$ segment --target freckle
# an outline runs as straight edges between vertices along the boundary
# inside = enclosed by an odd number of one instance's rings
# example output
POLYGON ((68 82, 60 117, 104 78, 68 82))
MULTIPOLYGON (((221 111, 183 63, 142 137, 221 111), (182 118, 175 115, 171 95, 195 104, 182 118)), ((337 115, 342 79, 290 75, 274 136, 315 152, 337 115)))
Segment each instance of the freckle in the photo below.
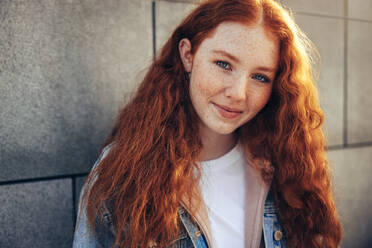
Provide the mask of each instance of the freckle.
POLYGON ((213 89, 212 87, 200 87, 200 90, 203 94, 208 95, 212 94, 214 90, 213 89))

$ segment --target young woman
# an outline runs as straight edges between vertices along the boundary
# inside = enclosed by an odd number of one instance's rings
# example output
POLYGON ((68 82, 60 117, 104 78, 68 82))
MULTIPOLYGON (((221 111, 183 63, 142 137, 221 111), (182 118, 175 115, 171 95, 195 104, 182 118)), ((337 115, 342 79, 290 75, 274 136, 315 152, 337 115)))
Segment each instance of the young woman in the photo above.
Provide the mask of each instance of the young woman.
POLYGON ((133 98, 122 111, 115 127, 85 185, 81 199, 73 247, 269 247, 337 247, 341 238, 341 229, 331 192, 329 170, 324 151, 325 143, 321 129, 323 114, 318 103, 317 92, 313 82, 309 52, 312 47, 285 10, 273 0, 209 0, 202 3, 178 26, 153 63, 133 98))

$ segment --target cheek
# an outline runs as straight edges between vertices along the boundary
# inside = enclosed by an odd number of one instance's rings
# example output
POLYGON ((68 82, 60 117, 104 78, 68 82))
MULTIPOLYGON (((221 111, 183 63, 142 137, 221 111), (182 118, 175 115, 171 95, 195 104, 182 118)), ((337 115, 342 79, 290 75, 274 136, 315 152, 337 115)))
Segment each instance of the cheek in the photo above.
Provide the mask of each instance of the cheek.
POLYGON ((209 98, 207 97, 213 96, 213 95, 216 90, 212 84, 210 84, 203 82, 198 82, 196 85, 196 90, 198 91, 198 95, 203 96, 209 98))
POLYGON ((205 114, 205 113, 210 97, 212 94, 210 90, 206 85, 199 81, 200 82, 192 81, 190 87, 190 97, 194 107, 196 111, 199 115, 201 114, 205 114))
POLYGON ((213 96, 218 90, 218 86, 216 82, 216 80, 213 76, 213 75, 214 74, 207 70, 203 71, 199 70, 194 72, 195 74, 193 75, 190 87, 191 90, 195 96, 199 96, 208 98, 209 97, 213 96))

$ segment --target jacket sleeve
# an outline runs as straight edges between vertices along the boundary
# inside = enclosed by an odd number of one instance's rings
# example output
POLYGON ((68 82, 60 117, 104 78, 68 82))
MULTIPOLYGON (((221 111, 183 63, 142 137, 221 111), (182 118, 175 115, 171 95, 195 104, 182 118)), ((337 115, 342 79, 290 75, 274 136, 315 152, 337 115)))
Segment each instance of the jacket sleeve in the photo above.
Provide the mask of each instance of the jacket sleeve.
POLYGON ((73 244, 73 248, 95 248, 102 247, 100 244, 98 239, 94 233, 90 225, 87 217, 86 210, 81 208, 81 204, 79 204, 78 216, 77 218, 74 236, 73 244))
MULTIPOLYGON (((112 247, 114 239, 114 232, 113 232, 111 219, 107 210, 104 217, 104 221, 96 221, 96 225, 95 230, 93 230, 88 220, 86 206, 82 204, 82 194, 85 190, 89 190, 90 187, 85 184, 84 185, 80 195, 78 210, 73 242, 73 248, 89 248, 108 247, 112 247)), ((111 144, 104 148, 100 156, 93 166, 93 169, 105 158, 111 148, 111 144)))

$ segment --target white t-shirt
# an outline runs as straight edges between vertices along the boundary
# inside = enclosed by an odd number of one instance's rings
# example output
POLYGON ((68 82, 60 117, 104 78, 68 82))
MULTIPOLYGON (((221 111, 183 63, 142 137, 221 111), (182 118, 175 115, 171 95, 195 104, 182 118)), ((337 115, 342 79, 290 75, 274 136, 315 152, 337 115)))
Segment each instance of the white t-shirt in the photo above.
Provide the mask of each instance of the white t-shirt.
POLYGON ((242 248, 246 247, 247 242, 248 247, 259 247, 262 229, 262 218, 255 216, 263 214, 263 199, 266 195, 264 189, 256 179, 257 177, 253 175, 252 170, 247 168, 241 145, 238 143, 232 150, 217 159, 200 162, 200 166, 202 174, 200 185, 202 196, 207 209, 209 218, 213 245, 217 248, 223 248, 227 247, 242 248), (248 206, 246 206, 246 196, 248 192, 248 197, 252 198, 248 206), (246 233, 248 231, 250 240, 247 240, 246 233), (246 183, 247 177, 249 178, 249 184, 246 183), (246 213, 246 209, 253 213, 246 213), (245 191, 248 184, 249 190, 245 191))

